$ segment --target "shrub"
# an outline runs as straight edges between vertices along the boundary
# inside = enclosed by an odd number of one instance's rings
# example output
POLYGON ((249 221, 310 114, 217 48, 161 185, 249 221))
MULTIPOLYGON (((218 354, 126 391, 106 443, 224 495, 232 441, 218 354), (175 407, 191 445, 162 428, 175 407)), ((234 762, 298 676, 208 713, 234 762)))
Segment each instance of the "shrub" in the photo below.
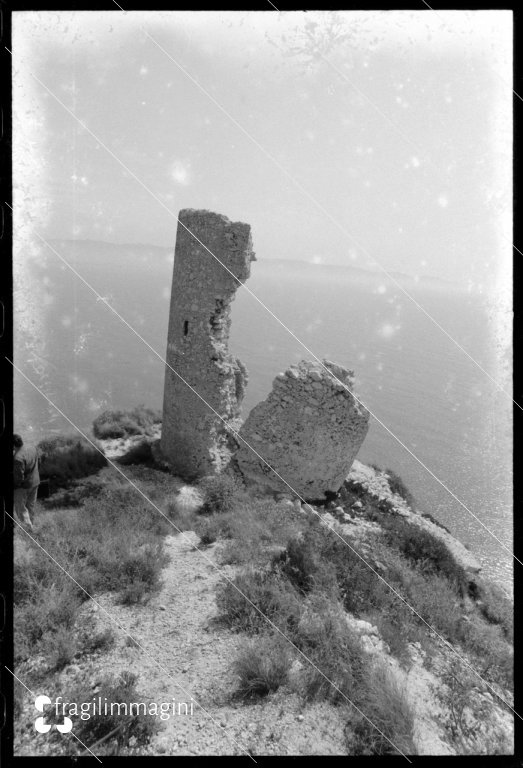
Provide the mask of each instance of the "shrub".
POLYGON ((93 433, 98 439, 121 438, 142 434, 150 434, 155 425, 161 423, 162 416, 159 411, 147 408, 143 405, 140 405, 131 410, 106 410, 93 421, 93 433))
POLYGON ((220 527, 219 522, 215 519, 211 518, 209 519, 205 519, 197 524, 196 531, 200 538, 200 545, 204 547, 210 546, 212 544, 216 541, 220 533, 220 527))
POLYGON ((71 663, 77 652, 77 644, 75 636, 67 629, 61 627, 55 632, 54 632, 47 637, 47 643, 49 655, 49 662, 51 670, 59 670, 71 663))
POLYGON ((347 610, 357 614, 373 606, 380 607, 388 601, 389 588, 370 572, 368 567, 349 546, 324 525, 312 521, 300 539, 291 540, 285 552, 279 558, 282 571, 296 586, 307 592, 312 586, 333 596, 337 590, 347 610))
POLYGON ((399 495, 412 509, 414 509, 415 499, 400 477, 396 473, 390 469, 386 469, 385 473, 387 476, 389 487, 392 493, 399 495))
POLYGON ((144 439, 130 447, 126 453, 118 458, 118 463, 123 465, 144 464, 152 464, 154 460, 152 455, 151 444, 145 439, 144 439))
MULTIPOLYGON (((126 712, 115 707, 112 713, 109 706, 107 714, 89 711, 89 718, 83 719, 78 715, 70 714, 73 724, 73 730, 77 738, 91 747, 117 729, 116 733, 94 749, 97 755, 112 754, 116 746, 128 746, 130 738, 134 738, 136 746, 147 745, 161 726, 159 719, 147 713, 147 699, 136 688, 137 676, 127 670, 117 676, 106 676, 99 683, 100 689, 97 695, 104 701, 126 704, 126 712), (130 705, 139 702, 144 702, 146 712, 131 709, 130 705)), ((89 702, 93 699, 92 680, 87 680, 67 692, 62 699, 67 702, 89 702)), ((62 720, 63 716, 59 707, 54 707, 46 716, 49 722, 62 720)))
POLYGON ((98 478, 87 477, 79 480, 73 480, 68 488, 58 490, 43 502, 44 506, 51 509, 67 507, 68 508, 82 506, 86 499, 98 497, 103 493, 104 487, 98 478))
POLYGON ((142 602, 160 587, 160 570, 158 563, 164 564, 161 544, 146 544, 138 550, 128 552, 120 563, 120 578, 123 583, 120 593, 120 599, 123 604, 129 605, 142 602))
POLYGON ((384 530, 386 543, 390 547, 399 551, 405 558, 418 567, 428 572, 439 573, 451 581, 461 595, 467 591, 468 579, 464 570, 456 561, 445 543, 432 533, 396 515, 391 516, 384 516, 380 523, 384 530))
POLYGON ((220 621, 235 631, 244 631, 252 634, 262 631, 266 631, 269 625, 264 616, 271 620, 282 631, 286 633, 298 624, 301 608, 299 595, 289 582, 274 571, 250 570, 239 574, 231 581, 221 582, 217 592, 217 603, 220 621))
POLYGON ((92 634, 86 631, 82 639, 81 652, 83 654, 92 654, 98 652, 103 652, 108 650, 113 647, 116 641, 115 633, 110 629, 106 629, 92 634))
POLYGON ((238 693, 240 697, 247 698, 266 695, 276 690, 287 682, 288 674, 292 661, 290 647, 284 639, 277 635, 264 635, 247 641, 243 644, 233 665, 234 670, 239 679, 238 693))
POLYGON ((64 638, 70 636, 77 614, 80 603, 75 585, 65 577, 59 577, 56 584, 44 585, 36 582, 29 598, 15 608, 15 619, 14 623, 15 637, 15 650, 17 658, 21 659, 26 658, 40 651, 51 651, 55 645, 56 633, 64 632, 58 636, 64 638))
POLYGON ((508 688, 513 688, 513 675, 514 653, 513 647, 505 640, 502 628, 498 625, 490 624, 478 616, 471 616, 463 629, 463 638, 466 648, 474 654, 476 658, 475 668, 482 676, 486 676, 494 681, 503 685, 508 688))
POLYGON ((120 592, 120 600, 121 604, 129 606, 132 605, 143 604, 149 596, 149 589, 147 583, 141 580, 135 579, 124 586, 120 592))
POLYGON ((312 528, 303 538, 294 538, 290 540, 284 552, 277 557, 281 570, 298 589, 304 593, 310 592, 313 587, 332 593, 336 587, 336 580, 335 565, 323 557, 321 551, 317 547, 317 537, 312 534, 312 528))
POLYGON ((60 488, 67 488, 73 480, 93 474, 108 464, 104 455, 84 438, 74 436, 59 436, 41 441, 38 445, 38 449, 40 456, 40 479, 49 481, 49 489, 51 493, 60 488))
POLYGON ((236 505, 240 488, 239 481, 231 475, 225 474, 203 478, 198 484, 198 488, 203 494, 204 503, 200 510, 200 514, 212 514, 210 513, 222 514, 232 512, 236 505))

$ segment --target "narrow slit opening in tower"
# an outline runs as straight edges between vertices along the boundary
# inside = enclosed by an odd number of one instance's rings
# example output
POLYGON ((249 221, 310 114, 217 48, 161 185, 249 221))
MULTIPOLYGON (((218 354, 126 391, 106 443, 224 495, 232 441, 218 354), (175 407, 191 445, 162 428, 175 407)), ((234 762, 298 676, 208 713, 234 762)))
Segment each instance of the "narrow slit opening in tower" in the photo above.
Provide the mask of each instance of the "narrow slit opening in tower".
POLYGON ((184 336, 187 336, 188 334, 189 323, 188 320, 185 320, 184 322, 183 333, 184 331, 184 336))

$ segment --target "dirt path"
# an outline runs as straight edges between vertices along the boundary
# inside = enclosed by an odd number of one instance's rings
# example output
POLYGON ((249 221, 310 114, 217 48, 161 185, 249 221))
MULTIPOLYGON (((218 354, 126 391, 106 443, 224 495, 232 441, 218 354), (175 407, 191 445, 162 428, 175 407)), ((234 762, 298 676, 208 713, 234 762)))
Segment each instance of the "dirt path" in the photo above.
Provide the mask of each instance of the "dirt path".
MULTIPOLYGON (((186 702, 190 712, 191 696, 193 700, 193 715, 177 714, 164 721, 165 726, 146 750, 152 754, 185 755, 189 754, 212 755, 241 754, 246 751, 256 754, 345 754, 343 730, 346 720, 341 709, 322 703, 303 707, 297 695, 283 689, 259 703, 247 704, 233 701, 231 695, 237 686, 230 666, 242 637, 212 623, 216 613, 215 590, 220 577, 215 568, 192 547, 190 542, 199 543, 195 533, 166 537, 165 547, 170 560, 162 575, 163 587, 146 606, 130 607, 118 605, 113 594, 102 595, 96 599, 132 636, 143 648, 131 647, 123 632, 117 629, 102 610, 89 606, 99 627, 113 627, 117 633, 117 643, 93 668, 95 686, 97 676, 129 670, 138 675, 137 688, 147 699, 157 702, 186 702)), ((218 544, 206 549, 206 554, 215 562, 218 544)), ((232 576, 234 568, 221 566, 222 571, 232 576)))

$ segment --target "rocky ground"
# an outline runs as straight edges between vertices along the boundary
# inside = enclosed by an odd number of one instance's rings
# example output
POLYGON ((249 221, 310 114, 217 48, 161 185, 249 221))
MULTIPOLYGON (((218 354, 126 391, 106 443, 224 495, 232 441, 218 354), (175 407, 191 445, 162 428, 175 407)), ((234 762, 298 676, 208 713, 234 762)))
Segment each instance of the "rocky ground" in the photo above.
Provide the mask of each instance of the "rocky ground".
MULTIPOLYGON (((76 680, 92 680, 92 697, 98 693, 101 677, 129 670, 137 674, 136 688, 146 701, 188 703, 189 714, 172 715, 148 745, 139 749, 139 754, 174 755, 347 755, 344 733, 348 710, 325 702, 304 704, 290 683, 264 699, 249 703, 234 696, 237 684, 231 663, 244 638, 217 623, 216 588, 222 575, 230 578, 235 572, 233 566, 218 566, 221 541, 198 551, 199 538, 194 532, 166 536, 165 547, 169 560, 163 572, 161 589, 146 605, 126 606, 119 603, 113 592, 98 595, 82 607, 82 620, 91 623, 94 631, 109 627, 115 631, 116 641, 110 651, 85 657, 54 676, 53 690, 37 691, 53 698, 70 689, 76 680)), ((424 649, 418 644, 412 645, 410 664, 400 666, 371 624, 348 616, 348 621, 360 634, 368 654, 377 654, 396 678, 415 711, 414 741, 419 755, 453 755, 463 750, 449 737, 448 711, 441 703, 442 682, 437 659, 426 665, 424 649)), ((27 695, 15 741, 15 755, 64 754, 63 742, 56 745, 34 731, 34 701, 27 695)), ((493 739, 504 753, 511 753, 512 714, 491 699, 488 708, 481 711, 487 722, 480 724, 477 712, 469 715, 483 740, 493 739)), ((350 476, 365 484, 368 490, 390 498, 390 491, 376 472, 356 461, 350 476)), ((359 539, 372 539, 374 523, 355 518, 341 527, 345 533, 359 539)), ((21 679, 40 662, 34 658, 16 670, 21 679)), ((413 514, 399 498, 394 497, 405 514, 413 514)), ((107 454, 117 456, 121 446, 113 445, 107 454)), ((325 515, 327 524, 340 524, 331 515, 325 515)), ((298 671, 302 662, 297 660, 293 669, 298 671)))

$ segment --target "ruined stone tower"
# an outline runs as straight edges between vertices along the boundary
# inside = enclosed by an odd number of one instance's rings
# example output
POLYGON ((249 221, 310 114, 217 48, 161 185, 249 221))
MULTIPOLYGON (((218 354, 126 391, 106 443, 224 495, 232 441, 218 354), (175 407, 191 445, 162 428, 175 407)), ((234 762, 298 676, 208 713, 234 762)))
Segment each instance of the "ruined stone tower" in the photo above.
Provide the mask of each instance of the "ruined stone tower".
MULTIPOLYGON (((237 289, 250 275, 250 262, 255 260, 249 224, 232 222, 224 216, 204 210, 185 209, 179 213, 173 274, 166 360, 228 424, 237 427, 247 376, 243 363, 229 354, 230 305, 237 289)), ((224 423, 170 368, 166 367, 162 432, 160 450, 174 472, 188 480, 221 471, 229 460, 232 446, 224 423)))

